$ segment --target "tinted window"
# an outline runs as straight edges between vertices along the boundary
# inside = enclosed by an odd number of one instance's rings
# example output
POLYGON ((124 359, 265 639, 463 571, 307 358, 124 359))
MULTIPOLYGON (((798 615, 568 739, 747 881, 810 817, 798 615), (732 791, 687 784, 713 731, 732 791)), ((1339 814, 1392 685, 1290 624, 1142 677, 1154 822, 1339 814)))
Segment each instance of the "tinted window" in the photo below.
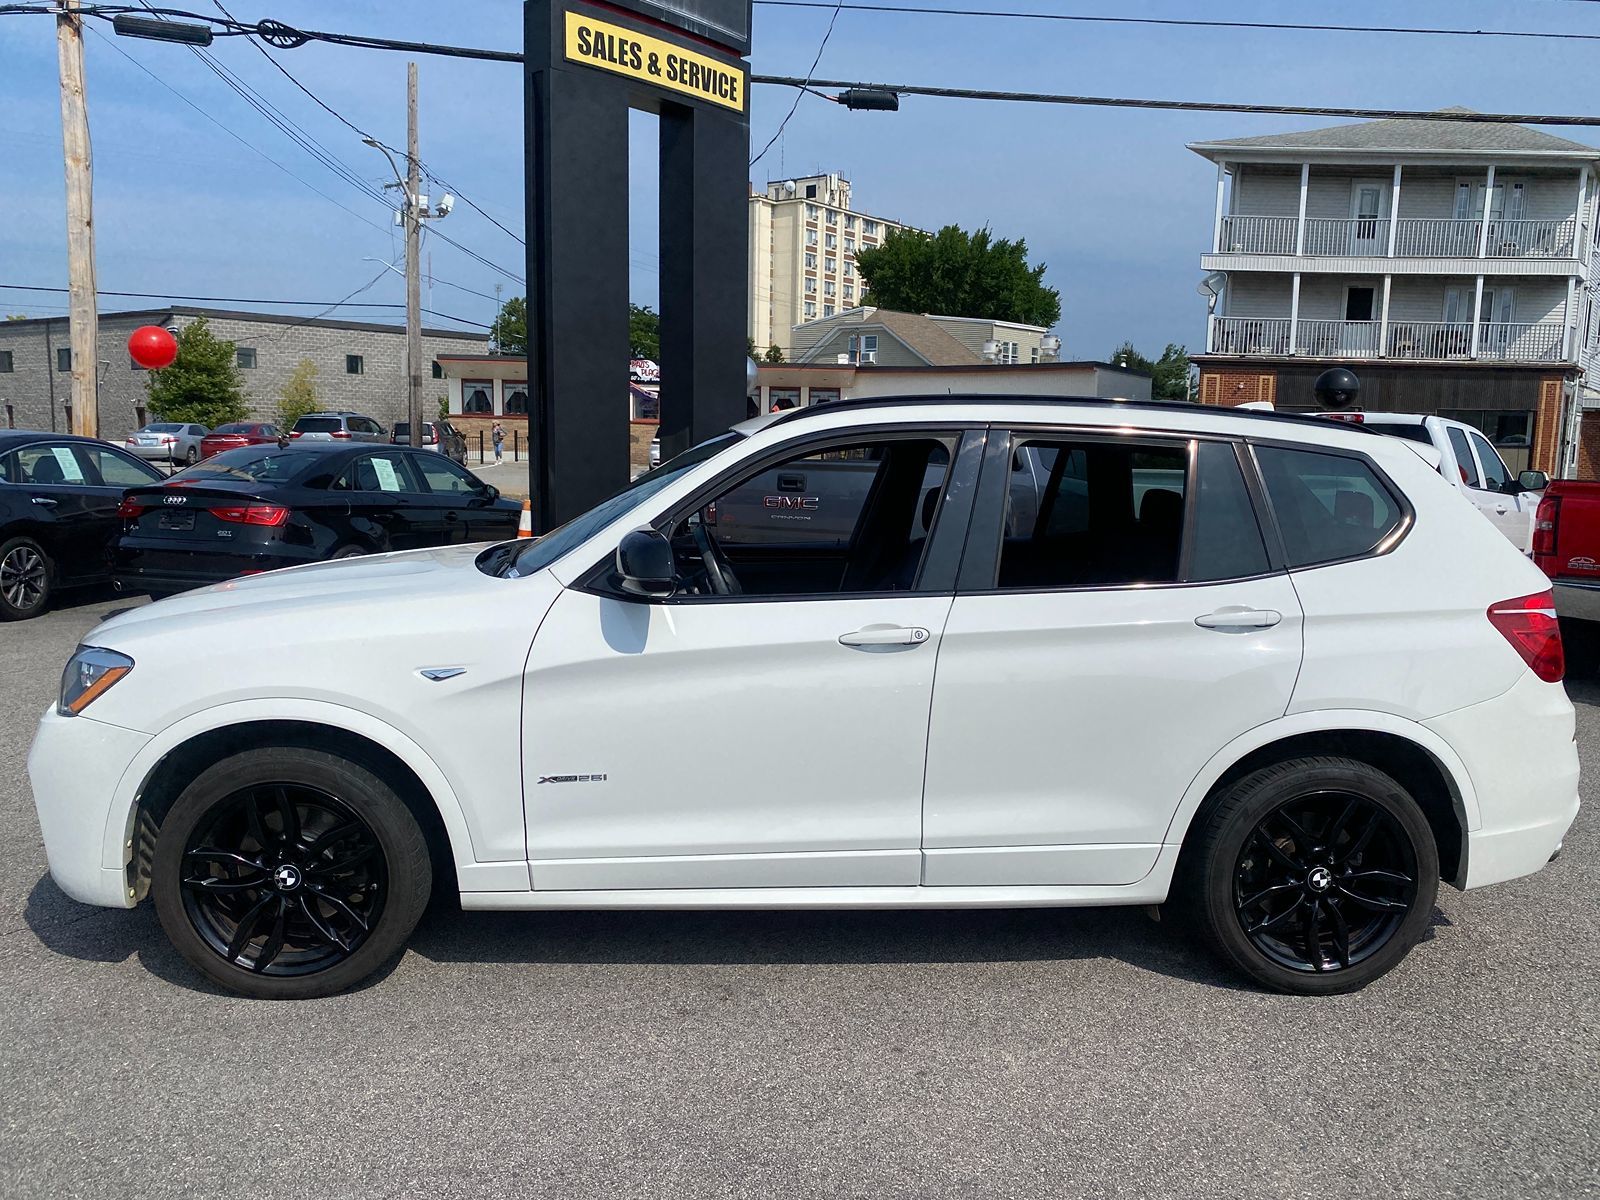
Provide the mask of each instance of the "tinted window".
POLYGON ((71 444, 44 444, 25 447, 16 452, 15 459, 18 470, 18 482, 37 484, 82 484, 87 482, 82 463, 74 453, 71 444))
POLYGON ((1403 513, 1396 501, 1365 461, 1351 457, 1300 450, 1261 446, 1256 449, 1257 460, 1284 542, 1289 566, 1302 567, 1354 557, 1370 552, 1401 523, 1403 513))
POLYGON ((1433 445, 1433 440, 1424 424, 1381 423, 1373 423, 1370 427, 1385 434, 1429 445, 1433 445))
POLYGON ((80 455, 86 456, 99 475, 102 483, 107 486, 126 487, 140 486, 162 479, 161 474, 145 464, 110 449, 90 446, 79 446, 78 450, 80 455))
POLYGON ((475 495, 482 491, 483 485, 465 470, 441 455, 429 454, 412 458, 412 464, 422 477, 429 491, 434 494, 451 495, 475 495))
POLYGON ((1447 430, 1450 443, 1458 464, 1461 481, 1472 487, 1479 487, 1481 483, 1465 434, 1458 428, 1451 427, 1447 430))
POLYGON ((247 447, 224 452, 177 473, 171 478, 198 481, 283 482, 294 478, 325 456, 313 450, 288 451, 258 447, 247 447))
POLYGON ((343 429, 342 419, 335 417, 303 417, 297 420, 293 428, 298 431, 305 432, 329 433, 343 429))
POLYGON ((1269 564, 1260 527, 1231 443, 1200 442, 1197 451, 1197 478, 1194 525, 1186 578, 1190 581, 1214 581, 1239 578, 1266 573, 1269 564))
POLYGON ((1187 445, 1130 445, 1121 443, 1040 441, 1025 444, 1020 451, 1021 472, 1013 472, 998 584, 1002 588, 1110 587, 1141 583, 1165 583, 1177 581, 1185 510, 1187 445))
POLYGON ((1485 486, 1490 489, 1503 491, 1510 480, 1510 475, 1494 448, 1481 436, 1475 433, 1470 436, 1482 468, 1485 486))
POLYGON ((380 453, 357 458, 340 476, 333 486, 334 490, 341 490, 389 494, 414 493, 423 491, 412 471, 408 456, 397 453, 380 453))

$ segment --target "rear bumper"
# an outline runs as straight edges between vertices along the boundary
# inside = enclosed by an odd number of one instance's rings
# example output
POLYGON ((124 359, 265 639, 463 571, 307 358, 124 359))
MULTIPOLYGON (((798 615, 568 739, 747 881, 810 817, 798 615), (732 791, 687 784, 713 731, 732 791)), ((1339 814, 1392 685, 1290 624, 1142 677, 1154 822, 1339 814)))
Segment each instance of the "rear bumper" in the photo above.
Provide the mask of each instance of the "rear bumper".
POLYGON ((177 445, 163 446, 142 446, 123 444, 122 449, 145 461, 175 462, 182 456, 182 452, 177 445))
POLYGON ((1600 622, 1600 580, 1586 581, 1554 581, 1552 586, 1556 610, 1559 616, 1576 620, 1600 622))
POLYGON ((1466 766, 1480 815, 1479 825, 1466 831, 1464 872, 1460 884, 1467 890, 1531 874, 1545 865, 1561 844, 1578 811, 1579 760, 1574 736, 1575 714, 1562 685, 1545 683, 1526 671, 1514 686, 1499 697, 1434 719, 1424 723, 1448 742, 1466 766))
POLYGON ((322 561, 323 556, 314 548, 287 548, 275 546, 255 552, 219 553, 209 550, 185 549, 183 543, 166 543, 124 538, 114 554, 113 583, 119 591, 164 593, 182 591, 225 581, 241 576, 322 561))

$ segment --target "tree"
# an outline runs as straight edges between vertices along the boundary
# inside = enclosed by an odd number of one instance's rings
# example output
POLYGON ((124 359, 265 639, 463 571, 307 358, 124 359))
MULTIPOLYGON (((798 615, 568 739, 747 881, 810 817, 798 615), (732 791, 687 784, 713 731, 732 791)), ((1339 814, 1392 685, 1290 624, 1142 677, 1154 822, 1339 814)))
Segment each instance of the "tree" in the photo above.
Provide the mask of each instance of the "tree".
POLYGON ((783 350, 774 342, 768 349, 765 355, 765 359, 766 363, 780 364, 786 361, 783 350))
POLYGON ((280 429, 290 430, 299 418, 320 408, 315 381, 318 371, 316 364, 309 358, 302 358, 280 390, 277 412, 280 429))
POLYGON ((994 239, 987 227, 970 234, 951 224, 931 235, 911 230, 891 229, 880 247, 857 251, 856 262, 872 303, 891 310, 991 319, 1048 327, 1059 321, 1061 311, 1059 291, 1043 286, 1044 265, 1029 267, 1025 240, 994 239))
POLYGON ((236 362, 236 343, 214 336, 205 317, 199 317, 177 334, 178 352, 175 362, 164 369, 148 373, 148 406, 152 415, 161 420, 200 424, 211 427, 243 419, 249 412, 236 362))
POLYGON ((515 296, 506 300, 490 328, 490 338, 496 353, 506 355, 526 355, 528 346, 527 313, 525 297, 515 296))
POLYGON ((1112 352, 1109 361, 1118 365, 1125 365, 1131 368, 1149 373, 1152 377, 1152 400, 1186 402, 1189 398, 1189 383, 1191 370, 1185 346, 1168 343, 1160 359, 1153 361, 1140 354, 1130 342, 1126 342, 1112 352))
POLYGON ((660 319, 658 314, 648 307, 630 304, 629 331, 630 357, 658 361, 660 357, 660 319))

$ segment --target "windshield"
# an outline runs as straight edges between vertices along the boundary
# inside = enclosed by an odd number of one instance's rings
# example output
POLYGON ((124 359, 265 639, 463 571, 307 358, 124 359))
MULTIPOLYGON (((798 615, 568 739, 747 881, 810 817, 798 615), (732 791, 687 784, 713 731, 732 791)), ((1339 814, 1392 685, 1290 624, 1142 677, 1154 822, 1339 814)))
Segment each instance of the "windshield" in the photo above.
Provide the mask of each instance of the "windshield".
POLYGON ((170 484, 223 481, 262 482, 282 482, 296 477, 311 464, 326 460, 326 456, 313 450, 281 450, 274 448, 253 447, 226 451, 171 476, 170 484))
POLYGON ((534 541, 505 543, 486 553, 478 562, 479 568, 489 574, 507 578, 525 577, 545 568, 633 508, 681 477, 690 470, 738 442, 741 435, 728 433, 700 444, 636 479, 621 491, 582 514, 534 541))

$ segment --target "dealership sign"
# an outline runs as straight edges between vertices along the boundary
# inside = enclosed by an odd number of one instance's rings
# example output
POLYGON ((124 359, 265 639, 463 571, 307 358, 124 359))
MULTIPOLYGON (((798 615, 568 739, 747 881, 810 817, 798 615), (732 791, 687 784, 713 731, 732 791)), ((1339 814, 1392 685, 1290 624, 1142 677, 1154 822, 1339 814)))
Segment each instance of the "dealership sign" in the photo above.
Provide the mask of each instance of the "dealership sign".
POLYGON ((746 74, 742 64, 705 54, 583 13, 567 11, 565 59, 604 70, 742 113, 746 104, 746 74))

